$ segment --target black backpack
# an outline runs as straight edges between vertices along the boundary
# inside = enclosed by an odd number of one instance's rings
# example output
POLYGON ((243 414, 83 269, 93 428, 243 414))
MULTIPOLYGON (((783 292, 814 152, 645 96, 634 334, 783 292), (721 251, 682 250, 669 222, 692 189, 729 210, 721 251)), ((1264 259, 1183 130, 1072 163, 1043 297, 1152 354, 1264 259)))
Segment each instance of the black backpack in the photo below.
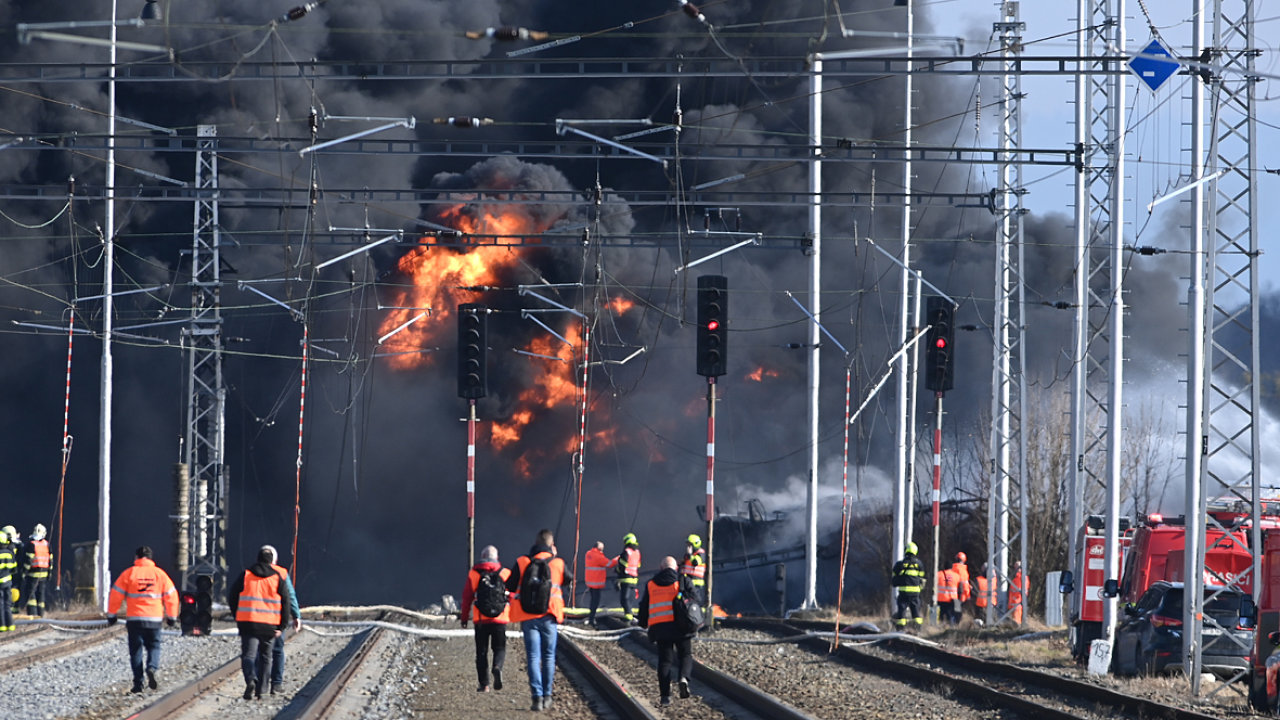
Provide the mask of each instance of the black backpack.
POLYGON ((549 611, 553 580, 549 564, 549 558, 539 558, 531 557, 521 577, 519 590, 521 606, 526 614, 535 615, 543 615, 549 611))
POLYGON ((673 602, 674 620, 679 631, 683 634, 696 634, 705 624, 704 611, 692 593, 681 591, 673 602))
POLYGON ((499 617, 506 608, 508 600, 506 587, 499 571, 495 570, 479 571, 479 578, 475 594, 474 605, 481 615, 491 618, 499 617))

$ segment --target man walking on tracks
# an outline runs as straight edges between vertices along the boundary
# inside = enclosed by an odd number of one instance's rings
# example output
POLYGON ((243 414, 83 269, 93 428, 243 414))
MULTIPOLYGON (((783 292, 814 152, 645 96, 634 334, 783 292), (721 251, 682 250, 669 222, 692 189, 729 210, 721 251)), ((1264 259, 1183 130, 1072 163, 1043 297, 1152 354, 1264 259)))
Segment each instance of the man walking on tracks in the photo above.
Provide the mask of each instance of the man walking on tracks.
POLYGON ((270 680, 274 642, 288 626, 292 619, 291 594, 281 574, 272 567, 273 553, 264 548, 259 551, 256 562, 245 570, 234 582, 229 591, 228 602, 231 613, 235 616, 241 640, 241 665, 246 684, 244 699, 261 699, 264 686, 270 680))
POLYGON ((558 631, 558 624, 563 622, 564 601, 561 588, 572 578, 562 559, 557 557, 551 530, 544 529, 539 532, 529 554, 518 557, 505 586, 513 593, 510 614, 510 620, 520 622, 525 646, 527 670, 532 698, 531 710, 540 711, 551 707, 558 631))
POLYGON ((478 692, 503 689, 502 674, 506 652, 506 629, 510 618, 508 596, 505 584, 512 571, 500 566, 497 548, 491 545, 481 549, 480 561, 471 568, 463 594, 460 615, 461 624, 465 629, 470 618, 475 624, 476 666, 478 678, 478 692), (492 673, 492 684, 488 659, 490 646, 493 652, 492 673))
POLYGON ((157 673, 160 657, 162 621, 171 627, 175 624, 179 609, 178 594, 170 577, 153 562, 151 547, 141 546, 136 551, 134 564, 120 575, 110 589, 107 621, 109 625, 115 625, 122 605, 126 605, 126 625, 133 679, 132 693, 142 693, 145 649, 145 673, 150 689, 158 689, 157 673))
POLYGON ((917 557, 918 548, 915 542, 908 542, 905 549, 905 556, 892 567, 892 584, 897 590, 897 609, 894 615, 895 626, 899 631, 907 629, 908 616, 911 616, 916 629, 922 628, 923 618, 921 604, 921 595, 924 589, 926 578, 925 572, 917 557))
MULTIPOLYGON (((260 550, 269 552, 271 556, 271 566, 281 577, 281 584, 288 593, 293 626, 295 633, 300 632, 302 628, 299 602, 287 569, 277 563, 278 554, 273 545, 264 545, 260 550)), ((272 652, 271 681, 271 694, 276 694, 282 691, 284 677, 285 659, 285 633, 283 632, 274 640, 272 652)))
POLYGON ((660 693, 660 705, 668 707, 671 703, 671 691, 673 660, 676 667, 679 695, 683 699, 690 697, 688 677, 692 672, 692 659, 691 639, 694 634, 683 630, 676 621, 676 603, 681 602, 681 595, 693 598, 697 601, 690 577, 677 574, 677 564, 673 556, 667 556, 662 560, 659 572, 647 583, 639 609, 639 625, 648 628, 649 638, 657 644, 659 657, 657 669, 660 693))

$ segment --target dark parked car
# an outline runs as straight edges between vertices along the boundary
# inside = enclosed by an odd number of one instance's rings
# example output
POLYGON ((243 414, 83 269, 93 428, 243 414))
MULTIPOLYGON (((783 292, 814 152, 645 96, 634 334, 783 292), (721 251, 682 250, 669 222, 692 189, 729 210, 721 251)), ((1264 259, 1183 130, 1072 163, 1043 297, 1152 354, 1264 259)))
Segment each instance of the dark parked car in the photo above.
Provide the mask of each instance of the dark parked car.
MULTIPOLYGON (((1152 584, 1135 605, 1125 606, 1123 618, 1116 630, 1112 660, 1116 674, 1152 674, 1182 669, 1184 583, 1160 581, 1152 584)), ((1202 671, 1224 675, 1234 674, 1249 667, 1249 655, 1252 649, 1254 631, 1241 624, 1241 593, 1206 585, 1202 634, 1202 671), (1213 619, 1220 628, 1209 622, 1209 618, 1213 619)))

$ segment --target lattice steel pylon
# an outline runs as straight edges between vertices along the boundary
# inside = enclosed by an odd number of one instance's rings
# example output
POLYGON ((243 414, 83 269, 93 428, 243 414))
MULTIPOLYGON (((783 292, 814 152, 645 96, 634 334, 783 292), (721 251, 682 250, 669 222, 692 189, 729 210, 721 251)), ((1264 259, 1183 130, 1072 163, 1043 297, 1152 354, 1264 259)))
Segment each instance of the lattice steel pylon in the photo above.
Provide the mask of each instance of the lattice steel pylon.
MULTIPOLYGON (((1215 0, 1209 62, 1214 67, 1210 92, 1209 146, 1206 176, 1220 175, 1210 184, 1208 212, 1204 384, 1201 498, 1217 497, 1216 505, 1227 503, 1250 518, 1249 545, 1252 561, 1247 571, 1228 577, 1205 568, 1193 581, 1198 591, 1209 573, 1212 583, 1228 590, 1252 591, 1261 587, 1261 521, 1260 434, 1257 411, 1260 406, 1258 244, 1256 179, 1257 167, 1255 101, 1255 60, 1259 53, 1254 42, 1254 4, 1252 0, 1215 0)), ((1211 692, 1251 676, 1249 669, 1243 669, 1211 692)), ((1203 645, 1196 645, 1192 671, 1199 668, 1203 645)), ((1208 517, 1209 529, 1227 530, 1217 518, 1208 517)), ((1221 627, 1212 617, 1202 614, 1203 627, 1221 627)), ((1199 694, 1199 671, 1192 674, 1192 694, 1199 694)), ((1217 544, 1239 544, 1228 531, 1217 544)), ((1202 566, 1206 549, 1202 540, 1197 559, 1202 566)), ((1250 648, 1241 647, 1241 654, 1248 655, 1250 648)))
MULTIPOLYGON (((992 475, 988 508, 988 576, 1002 592, 1009 592, 1009 555, 1014 545, 1018 547, 1024 585, 1027 576, 1025 532, 1026 524, 1026 449, 1022 423, 1025 404, 1025 314, 1023 266, 1023 194, 1021 166, 1010 162, 1013 150, 1021 145, 1021 77, 1017 69, 1025 24, 1019 20, 1019 2, 1010 0, 1001 4, 1001 20, 992 27, 1000 35, 1003 66, 1000 141, 1002 151, 995 209, 999 216, 996 247, 995 306, 991 447, 992 475), (1011 501, 1016 496, 1018 519, 1016 531, 1010 534, 1011 501), (1017 467, 1013 467, 1015 451, 1017 467)), ((998 619, 996 608, 988 604, 986 622, 991 623, 998 619)))
MULTIPOLYGON (((1106 578, 1119 578, 1118 508, 1108 511, 1114 482, 1108 461, 1112 426, 1119 430, 1118 413, 1112 417, 1112 386, 1121 380, 1113 375, 1113 360, 1119 364, 1121 348, 1113 346, 1111 320, 1121 313, 1112 276, 1123 224, 1117 214, 1123 190, 1123 134, 1115 124, 1123 121, 1124 77, 1095 71, 1104 70, 1114 47, 1124 48, 1123 1, 1114 0, 1079 0, 1077 7, 1077 53, 1081 60, 1076 82, 1076 141, 1083 158, 1076 179, 1075 214, 1076 236, 1075 321, 1071 399, 1072 472, 1068 490, 1069 556, 1074 564, 1081 550, 1077 545, 1086 514, 1106 513, 1106 578)), ((1115 620, 1115 601, 1100 597, 1101 587, 1085 587, 1082 576, 1072 601, 1073 615, 1079 616, 1086 594, 1095 595, 1105 603, 1104 620, 1100 626, 1072 624, 1072 632, 1085 634, 1073 639, 1073 647, 1086 647, 1091 640, 1110 637, 1115 620)))
POLYGON ((190 281, 192 293, 191 318, 182 336, 189 361, 185 447, 185 460, 189 468, 190 488, 187 555, 182 583, 185 588, 192 588, 198 575, 212 575, 214 597, 225 596, 227 571, 226 554, 227 480, 224 458, 225 420, 225 390, 222 371, 220 233, 218 211, 218 179, 216 125, 199 125, 197 129, 195 179, 196 193, 190 281))

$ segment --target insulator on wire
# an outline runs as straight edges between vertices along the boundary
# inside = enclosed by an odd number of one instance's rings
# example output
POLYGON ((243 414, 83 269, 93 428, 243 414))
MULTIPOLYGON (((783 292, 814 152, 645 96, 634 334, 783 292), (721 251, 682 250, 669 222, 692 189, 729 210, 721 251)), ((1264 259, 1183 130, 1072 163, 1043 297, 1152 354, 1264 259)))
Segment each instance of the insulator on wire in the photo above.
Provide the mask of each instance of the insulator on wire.
POLYGON ((531 30, 521 27, 504 27, 498 28, 490 27, 483 30, 466 31, 464 36, 470 39, 494 39, 500 41, 533 40, 539 41, 546 40, 549 36, 549 32, 531 30))
POLYGON ((470 117, 464 116, 457 117, 437 117, 432 120, 433 124, 446 125, 450 125, 461 128, 477 128, 486 125, 493 125, 495 121, 491 118, 470 117))
POLYGON ((278 18, 278 22, 282 23, 299 20, 320 5, 320 2, 312 2, 294 7, 278 18))
POLYGON ((708 24, 707 18, 700 10, 697 6, 688 0, 679 0, 682 9, 686 15, 704 24, 708 24))

